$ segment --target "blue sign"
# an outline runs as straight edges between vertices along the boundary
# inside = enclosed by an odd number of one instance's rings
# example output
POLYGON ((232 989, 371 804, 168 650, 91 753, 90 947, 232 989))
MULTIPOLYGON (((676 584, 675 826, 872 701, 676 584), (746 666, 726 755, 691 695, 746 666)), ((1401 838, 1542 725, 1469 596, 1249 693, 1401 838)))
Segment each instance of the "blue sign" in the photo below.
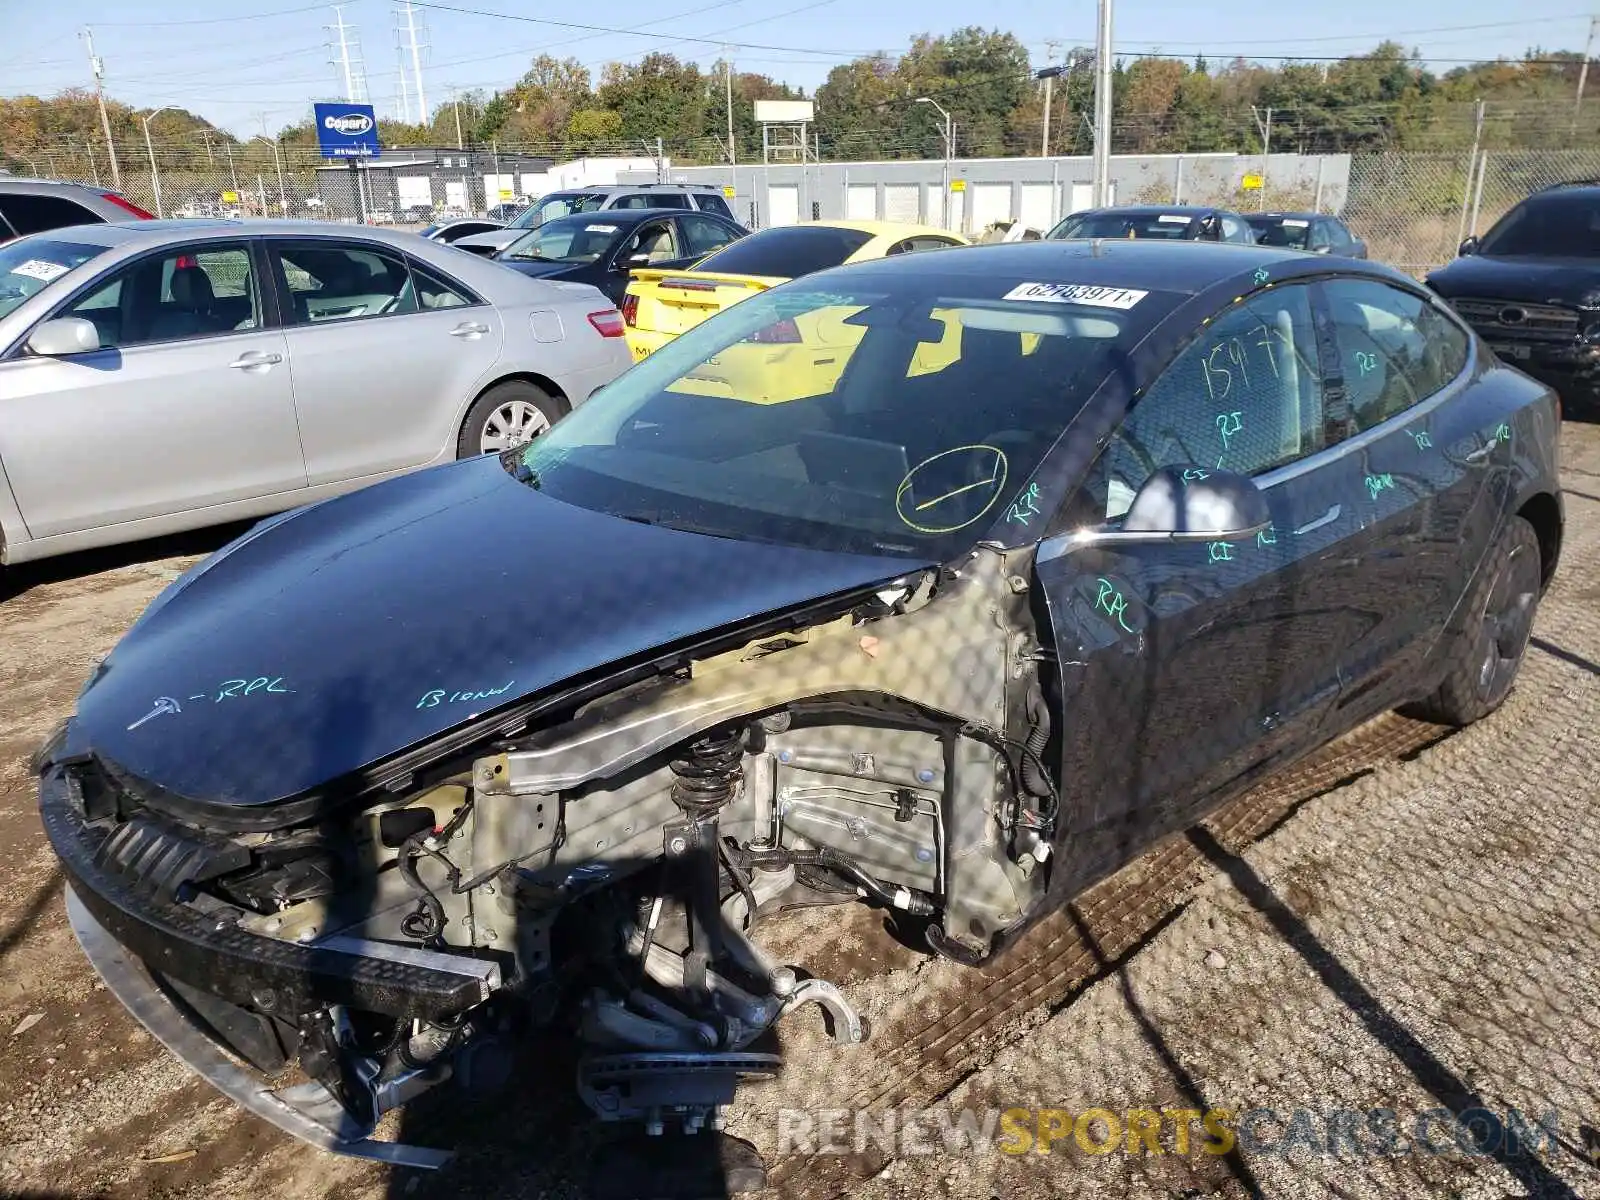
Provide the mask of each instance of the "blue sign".
POLYGON ((314 107, 315 124, 321 155, 330 158, 344 158, 377 156, 381 150, 374 108, 369 104, 339 103, 316 103, 314 107))

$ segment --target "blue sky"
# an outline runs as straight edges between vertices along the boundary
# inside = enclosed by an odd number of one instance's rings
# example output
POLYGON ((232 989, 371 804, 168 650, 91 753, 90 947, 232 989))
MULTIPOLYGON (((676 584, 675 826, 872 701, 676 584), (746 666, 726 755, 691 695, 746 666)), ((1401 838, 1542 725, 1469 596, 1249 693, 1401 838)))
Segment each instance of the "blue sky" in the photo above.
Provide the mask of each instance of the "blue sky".
MULTIPOLYGON (((814 88, 836 63, 873 50, 899 51, 919 32, 944 32, 967 23, 994 24, 1018 34, 1040 66, 1052 39, 1067 47, 1094 42, 1094 0, 980 8, 959 0, 617 0, 603 5, 556 4, 549 0, 440 0, 449 7, 538 19, 512 20, 418 5, 428 47, 423 55, 423 83, 430 107, 448 97, 448 86, 494 88, 512 82, 535 53, 577 57, 597 74, 606 60, 632 60, 655 49, 710 63, 725 40, 738 67, 814 88), (561 26, 560 21, 638 31, 630 34, 601 33, 561 26)), ((138 106, 182 105, 242 136, 300 119, 313 99, 338 98, 340 87, 329 47, 333 6, 283 0, 90 0, 46 6, 35 0, 0 0, 0 17, 9 34, 0 48, 0 94, 47 93, 91 82, 79 28, 90 25, 112 95, 138 106)), ((1508 21, 1509 6, 1484 0, 1337 0, 1308 5, 1262 5, 1259 0, 1121 0, 1115 30, 1118 52, 1204 53, 1212 57, 1335 56, 1365 50, 1386 36, 1416 47, 1441 70, 1455 61, 1519 54, 1530 47, 1581 50, 1589 21, 1574 0, 1527 0, 1508 21)), ((384 117, 399 110, 394 0, 347 0, 342 17, 359 37, 371 97, 384 117)))

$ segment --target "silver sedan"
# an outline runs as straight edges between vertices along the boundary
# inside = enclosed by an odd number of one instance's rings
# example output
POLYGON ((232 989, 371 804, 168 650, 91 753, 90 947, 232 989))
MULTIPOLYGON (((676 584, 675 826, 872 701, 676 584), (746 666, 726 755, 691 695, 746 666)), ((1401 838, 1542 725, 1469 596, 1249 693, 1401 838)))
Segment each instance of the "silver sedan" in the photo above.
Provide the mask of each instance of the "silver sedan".
POLYGON ((405 233, 317 223, 190 221, 71 227, 25 237, 0 247, 0 564, 265 514, 318 500, 412 469, 526 442, 629 366, 620 313, 589 285, 536 280, 479 257, 405 233))

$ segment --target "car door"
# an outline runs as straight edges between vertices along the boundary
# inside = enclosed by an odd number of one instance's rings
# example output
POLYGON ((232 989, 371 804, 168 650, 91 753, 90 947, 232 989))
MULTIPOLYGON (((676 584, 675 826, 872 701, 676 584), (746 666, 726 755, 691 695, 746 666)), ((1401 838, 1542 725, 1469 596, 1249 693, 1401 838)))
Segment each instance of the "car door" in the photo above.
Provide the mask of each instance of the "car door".
POLYGON ((1441 304, 1418 292, 1373 279, 1341 277, 1320 284, 1337 345, 1337 359, 1328 367, 1347 395, 1354 434, 1345 448, 1349 474, 1342 490, 1351 496, 1360 521, 1348 544, 1352 569, 1371 593, 1364 605, 1368 625, 1344 653, 1340 667, 1345 689, 1339 707, 1354 710, 1351 719, 1413 697, 1417 670, 1456 607, 1493 536, 1500 509, 1490 487, 1499 416, 1474 402, 1470 336, 1441 304))
POLYGON ((42 538, 280 495, 286 508, 305 480, 285 336, 266 316, 260 255, 244 240, 178 245, 117 266, 70 297, 52 316, 90 320, 100 333, 101 349, 56 359, 21 353, 0 364, 0 395, 6 396, 0 427, 0 454, 30 536, 42 538))
POLYGON ((1068 781, 1059 853, 1066 878, 1084 883, 1100 877, 1158 836, 1188 826, 1220 790, 1312 746, 1338 694, 1339 647, 1357 631, 1337 600, 1342 537, 1352 526, 1355 498, 1342 495, 1327 468, 1342 429, 1329 419, 1321 374, 1322 352, 1306 284, 1273 287, 1225 307, 1175 356, 1129 411, 1036 557, 1036 572, 1048 604, 1061 685, 1061 778, 1068 781), (1271 511, 1271 526, 1243 541, 1192 543, 1097 540, 1095 535, 1114 532, 1144 480, 1160 467, 1181 468, 1195 479, 1219 468, 1254 477, 1271 511))
POLYGON ((731 223, 698 213, 690 213, 677 218, 682 252, 686 258, 699 259, 739 239, 739 232, 731 223))
POLYGON ((270 237, 266 240, 279 286, 309 482, 315 485, 353 480, 426 463, 453 449, 458 432, 455 422, 498 360, 504 335, 500 313, 484 299, 440 271, 376 242, 327 238, 303 239, 270 237))
POLYGON ((609 260, 601 260, 607 264, 595 283, 613 304, 620 306, 626 292, 631 265, 640 265, 655 268, 669 267, 682 260, 685 254, 672 218, 662 217, 641 222, 627 237, 621 239, 609 260), (645 262, 636 264, 632 261, 639 255, 647 256, 645 262))

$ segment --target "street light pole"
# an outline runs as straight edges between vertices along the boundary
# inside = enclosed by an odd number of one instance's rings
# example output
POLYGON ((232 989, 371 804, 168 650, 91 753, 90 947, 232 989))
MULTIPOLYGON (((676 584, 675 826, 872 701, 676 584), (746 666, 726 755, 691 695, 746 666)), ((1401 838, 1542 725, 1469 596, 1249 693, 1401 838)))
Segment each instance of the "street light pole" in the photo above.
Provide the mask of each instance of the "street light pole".
POLYGON ((176 107, 169 105, 156 109, 142 118, 143 129, 152 175, 152 181, 157 218, 164 218, 163 204, 156 158, 154 154, 150 133, 150 121, 162 112, 176 107))
POLYGON ((943 190, 944 228, 950 228, 949 208, 953 153, 953 131, 951 114, 936 101, 928 97, 918 97, 915 102, 921 104, 929 104, 942 116, 944 124, 943 134, 945 149, 945 159, 943 173, 943 190))
POLYGON ((1109 165, 1112 121, 1113 39, 1113 0, 1099 0, 1099 14, 1097 38, 1094 138, 1094 159, 1092 205, 1098 209, 1110 203, 1109 165))
POLYGON ((277 174, 280 196, 280 216, 287 216, 287 204, 284 172, 281 157, 279 140, 263 135, 255 135, 251 140, 261 140, 272 146, 277 174))

